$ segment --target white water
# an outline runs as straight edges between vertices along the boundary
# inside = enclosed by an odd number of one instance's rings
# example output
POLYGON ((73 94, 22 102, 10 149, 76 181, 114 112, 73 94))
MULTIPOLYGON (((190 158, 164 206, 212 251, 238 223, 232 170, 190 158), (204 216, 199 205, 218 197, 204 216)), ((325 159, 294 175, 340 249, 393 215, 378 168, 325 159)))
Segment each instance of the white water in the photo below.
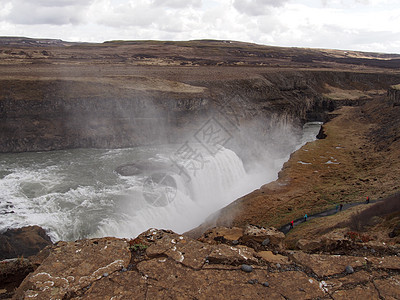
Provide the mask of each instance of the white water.
MULTIPOLYGON (((151 227, 170 229, 182 233, 202 223, 209 215, 262 185, 277 178, 277 174, 293 149, 282 153, 281 157, 268 159, 259 163, 259 168, 254 168, 255 172, 246 173, 241 160, 233 151, 222 147, 215 155, 211 155, 199 145, 191 144, 191 148, 201 155, 201 159, 197 157, 175 159, 173 155, 180 145, 169 145, 157 148, 140 148, 105 150, 85 149, 58 151, 43 153, 0 154, 0 231, 10 228, 37 224, 46 229, 54 241, 59 240, 74 240, 82 238, 107 236, 134 237, 151 227), (113 170, 124 163, 146 161, 152 163, 156 171, 144 172, 134 176, 121 176, 113 170), (174 185, 168 186, 158 184, 152 185, 149 193, 148 180, 153 173, 166 175, 174 185), (159 206, 150 204, 149 198, 167 195, 170 204, 159 206)), ((303 137, 298 143, 298 148, 306 142, 314 139, 319 129, 319 126, 305 127, 303 137)))
MULTIPOLYGON (((240 183, 246 175, 242 162, 238 156, 232 151, 228 149, 223 149, 214 156, 203 153, 204 158, 206 162, 203 168, 198 167, 195 173, 191 172, 189 168, 184 168, 190 175, 190 179, 186 176, 175 173, 174 178, 178 187, 176 195, 173 200, 169 205, 158 207, 146 204, 137 212, 134 206, 126 207, 122 218, 118 219, 109 219, 102 224, 99 229, 94 235, 131 236, 144 231, 151 227, 171 229, 178 232, 182 232, 190 229, 200 224, 207 216, 226 205, 243 193, 244 187, 240 183)), ((163 155, 158 155, 158 159, 164 162, 168 162, 169 158, 163 155)), ((185 165, 188 165, 187 160, 185 165)))

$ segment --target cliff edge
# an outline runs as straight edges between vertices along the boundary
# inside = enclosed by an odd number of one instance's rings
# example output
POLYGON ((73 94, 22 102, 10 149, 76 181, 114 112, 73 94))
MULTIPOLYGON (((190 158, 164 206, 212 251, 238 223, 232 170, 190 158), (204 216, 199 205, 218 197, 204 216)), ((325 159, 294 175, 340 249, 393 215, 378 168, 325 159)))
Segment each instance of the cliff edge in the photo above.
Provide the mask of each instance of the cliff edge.
POLYGON ((217 297, 227 299, 247 298, 281 299, 352 299, 365 297, 371 299, 400 298, 400 267, 399 246, 383 245, 372 247, 366 243, 355 242, 345 236, 326 237, 324 245, 334 245, 346 253, 342 255, 333 255, 328 252, 313 254, 298 250, 294 251, 285 249, 282 243, 284 235, 272 228, 263 228, 249 226, 243 229, 237 228, 217 228, 205 234, 199 241, 165 230, 151 229, 132 240, 107 238, 69 242, 60 242, 50 248, 49 255, 38 268, 25 279, 15 293, 14 299, 180 299, 208 299, 217 297), (357 255, 348 254, 351 247, 361 249, 357 255))

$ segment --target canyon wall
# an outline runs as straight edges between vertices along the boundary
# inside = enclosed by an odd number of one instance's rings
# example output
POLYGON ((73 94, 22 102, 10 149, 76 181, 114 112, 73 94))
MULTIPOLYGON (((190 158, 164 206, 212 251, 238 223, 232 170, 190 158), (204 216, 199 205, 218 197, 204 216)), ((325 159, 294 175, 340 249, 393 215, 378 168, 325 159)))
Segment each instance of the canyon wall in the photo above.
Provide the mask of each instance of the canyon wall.
MULTIPOLYGON (((38 151, 85 147, 111 148, 181 142, 196 131, 212 116, 229 131, 256 120, 262 120, 262 129, 253 127, 250 134, 241 134, 249 139, 258 135, 257 129, 267 132, 278 125, 284 127, 290 125, 299 128, 305 121, 326 121, 328 117, 326 113, 342 105, 357 105, 380 95, 392 84, 400 82, 400 76, 395 74, 330 71, 275 71, 261 72, 257 69, 251 78, 226 79, 224 76, 225 68, 220 68, 221 74, 199 79, 167 81, 168 89, 161 86, 166 82, 153 77, 109 78, 87 77, 83 78, 69 77, 54 78, 44 77, 34 78, 0 79, 0 152, 38 151), (335 96, 338 90, 342 91, 339 97, 335 96), (359 92, 355 95, 350 94, 355 91, 359 92)), ((392 90, 388 96, 394 99, 398 90, 392 90)), ((235 72, 240 72, 240 67, 235 67, 235 72)))

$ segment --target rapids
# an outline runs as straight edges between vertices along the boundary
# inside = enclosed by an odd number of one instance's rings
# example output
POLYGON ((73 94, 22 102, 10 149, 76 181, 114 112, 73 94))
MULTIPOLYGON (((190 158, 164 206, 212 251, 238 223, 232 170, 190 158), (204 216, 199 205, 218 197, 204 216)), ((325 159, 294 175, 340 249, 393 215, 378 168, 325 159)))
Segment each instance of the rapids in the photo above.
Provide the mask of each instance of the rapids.
MULTIPOLYGON (((232 150, 220 146, 217 152, 209 152, 200 144, 186 143, 182 145, 167 145, 156 147, 143 147, 107 150, 101 149, 78 149, 37 153, 0 154, 0 232, 6 229, 36 224, 45 228, 53 241, 107 236, 126 237, 134 237, 151 227, 169 229, 182 233, 200 224, 211 214, 242 196, 277 178, 277 174, 294 149, 290 149, 263 161, 257 162, 259 167, 246 170, 241 159, 232 150), (141 162, 152 167, 130 176, 124 176, 115 171, 117 167, 130 162, 135 163, 141 162)), ((302 137, 296 143, 297 149, 306 142, 314 140, 321 123, 305 124, 302 137)))

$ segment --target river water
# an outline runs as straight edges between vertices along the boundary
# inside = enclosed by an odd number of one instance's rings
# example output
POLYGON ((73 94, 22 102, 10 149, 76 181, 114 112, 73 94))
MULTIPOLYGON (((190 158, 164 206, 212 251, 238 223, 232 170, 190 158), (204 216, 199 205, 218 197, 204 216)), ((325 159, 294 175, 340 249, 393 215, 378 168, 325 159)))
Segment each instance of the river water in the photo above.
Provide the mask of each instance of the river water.
POLYGON ((0 231, 30 225, 39 225, 46 229, 53 241, 109 236, 124 237, 134 237, 151 227, 169 229, 182 233, 200 224, 211 214, 242 196, 277 178, 277 174, 292 151, 297 149, 307 142, 314 140, 320 128, 321 123, 307 123, 303 130, 303 136, 298 138, 295 149, 288 149, 279 156, 259 163, 260 167, 252 171, 246 171, 241 159, 231 150, 220 146, 215 154, 205 150, 201 144, 186 143, 182 145, 166 145, 155 147, 142 147, 119 149, 79 149, 34 153, 0 154, 0 231), (127 164, 132 174, 117 173, 118 167, 127 164))

